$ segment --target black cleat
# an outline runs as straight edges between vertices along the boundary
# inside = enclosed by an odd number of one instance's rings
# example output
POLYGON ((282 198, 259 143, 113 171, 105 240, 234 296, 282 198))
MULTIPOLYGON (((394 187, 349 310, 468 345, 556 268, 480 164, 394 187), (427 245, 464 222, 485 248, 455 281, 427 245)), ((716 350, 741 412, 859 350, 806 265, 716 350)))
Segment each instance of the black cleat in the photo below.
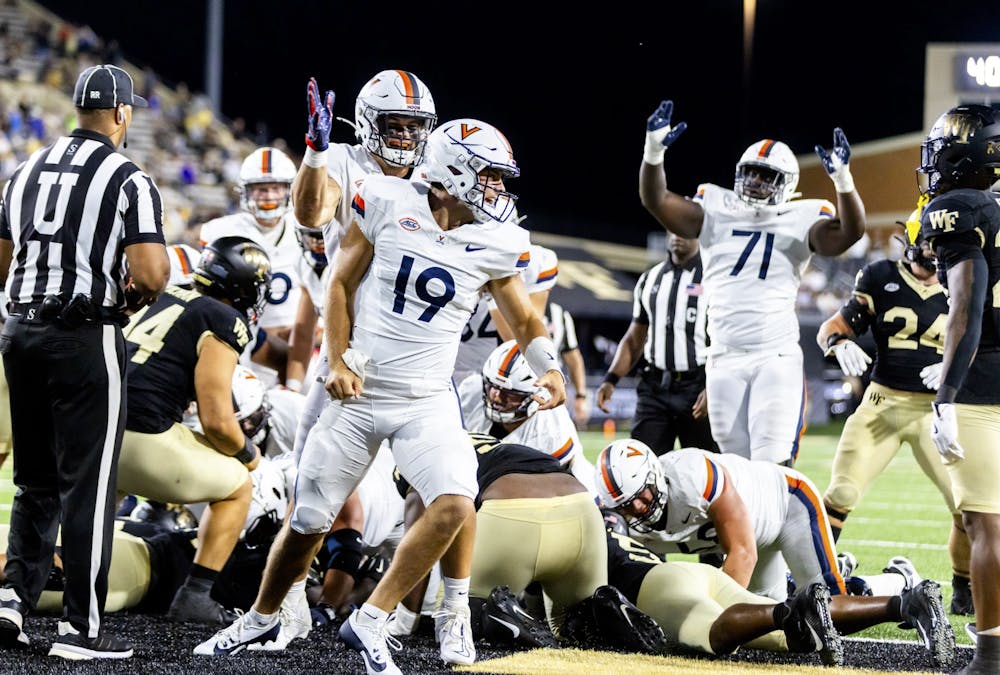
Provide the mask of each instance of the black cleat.
POLYGON ((825 583, 816 582, 803 589, 792 598, 786 601, 789 613, 782 623, 781 628, 785 633, 789 651, 800 653, 819 652, 821 660, 825 665, 843 665, 843 644, 831 618, 829 607, 831 595, 825 583))
POLYGON ((974 616, 975 613, 973 600, 969 578, 953 575, 952 587, 953 593, 950 605, 950 613, 954 615, 963 615, 974 616))
POLYGON ((592 649, 604 647, 614 650, 655 654, 664 653, 666 646, 666 638, 661 628, 654 619, 640 610, 615 587, 606 585, 598 588, 592 597, 579 602, 569 610, 561 633, 570 643, 592 649))
POLYGON ((955 655, 955 639, 952 627, 943 608, 943 600, 939 584, 931 580, 923 580, 911 589, 904 590, 901 596, 901 613, 906 626, 916 629, 926 649, 930 652, 933 664, 936 668, 944 668, 950 665, 955 655))
POLYGON ((484 604, 481 615, 482 637, 494 643, 515 643, 534 648, 540 647, 559 648, 561 644, 551 631, 545 621, 535 618, 524 609, 507 586, 497 586, 491 592, 484 604))
POLYGON ((0 648, 20 647, 28 647, 31 641, 23 631, 23 621, 27 611, 25 606, 13 588, 3 587, 0 591, 0 648))
POLYGON ((58 636, 52 644, 48 654, 70 660, 115 659, 124 659, 133 657, 133 648, 129 643, 103 632, 97 638, 90 638, 81 633, 66 621, 60 621, 58 625, 58 636))

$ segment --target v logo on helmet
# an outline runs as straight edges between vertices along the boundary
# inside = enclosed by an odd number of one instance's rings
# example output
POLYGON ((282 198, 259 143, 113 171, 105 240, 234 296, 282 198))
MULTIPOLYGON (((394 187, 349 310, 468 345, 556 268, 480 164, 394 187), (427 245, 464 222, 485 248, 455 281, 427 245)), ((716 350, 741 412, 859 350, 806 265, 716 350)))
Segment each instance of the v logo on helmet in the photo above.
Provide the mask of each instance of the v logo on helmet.
POLYGON ((464 140, 469 136, 476 132, 482 129, 478 126, 474 126, 470 128, 467 124, 463 123, 460 130, 461 134, 461 139, 464 140))
POLYGON ((639 450, 630 446, 628 448, 627 457, 631 457, 638 456, 642 455, 642 452, 639 450))

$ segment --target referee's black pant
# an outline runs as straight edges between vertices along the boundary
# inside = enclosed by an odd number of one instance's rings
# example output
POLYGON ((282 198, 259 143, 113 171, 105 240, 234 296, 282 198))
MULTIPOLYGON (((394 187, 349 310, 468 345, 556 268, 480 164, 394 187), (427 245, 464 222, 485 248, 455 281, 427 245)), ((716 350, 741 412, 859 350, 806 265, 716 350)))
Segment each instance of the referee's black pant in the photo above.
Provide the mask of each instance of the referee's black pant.
POLYGON ((107 592, 107 574, 111 555, 117 469, 125 418, 124 386, 125 348, 121 328, 116 325, 87 323, 71 330, 53 322, 28 322, 14 315, 5 324, 0 342, 10 393, 13 442, 13 478, 17 489, 12 506, 5 575, 7 584, 33 610, 50 573, 57 534, 61 523, 61 547, 65 578, 63 619, 91 638, 98 636, 107 592))
POLYGON ((674 377, 657 368, 649 367, 640 374, 637 386, 637 403, 630 433, 631 437, 644 443, 659 456, 673 449, 678 438, 682 447, 694 447, 713 451, 717 449, 711 434, 710 424, 707 415, 699 419, 694 419, 692 409, 699 394, 705 387, 705 376, 703 367, 679 377, 674 377))

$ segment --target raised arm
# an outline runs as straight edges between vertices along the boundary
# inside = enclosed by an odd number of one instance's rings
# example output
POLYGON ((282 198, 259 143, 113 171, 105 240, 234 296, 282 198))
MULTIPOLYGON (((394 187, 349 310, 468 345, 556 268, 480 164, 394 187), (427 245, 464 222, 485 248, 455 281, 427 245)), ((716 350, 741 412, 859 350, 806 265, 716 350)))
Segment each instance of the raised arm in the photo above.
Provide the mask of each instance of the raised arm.
POLYGON ((810 229, 809 240, 811 249, 820 255, 829 256, 840 255, 846 251, 864 235, 866 224, 865 207, 857 191, 849 168, 850 146, 843 131, 839 127, 834 130, 834 144, 832 153, 827 153, 823 146, 817 145, 815 149, 826 171, 835 185, 837 196, 837 206, 838 218, 818 220, 810 229))
POLYGON ((320 100, 319 89, 315 78, 310 78, 307 88, 307 100, 309 115, 306 137, 307 147, 304 158, 292 186, 292 198, 296 220, 303 225, 313 228, 321 227, 334 218, 342 196, 342 187, 327 174, 327 156, 333 105, 335 96, 333 91, 327 91, 324 100, 320 100))
POLYGON ((647 130, 643 158, 639 174, 639 192, 641 203, 666 230, 685 238, 695 238, 700 234, 703 218, 703 211, 700 205, 668 190, 663 164, 665 151, 686 129, 686 122, 681 122, 672 128, 670 123, 673 107, 672 101, 664 100, 647 120, 647 130))

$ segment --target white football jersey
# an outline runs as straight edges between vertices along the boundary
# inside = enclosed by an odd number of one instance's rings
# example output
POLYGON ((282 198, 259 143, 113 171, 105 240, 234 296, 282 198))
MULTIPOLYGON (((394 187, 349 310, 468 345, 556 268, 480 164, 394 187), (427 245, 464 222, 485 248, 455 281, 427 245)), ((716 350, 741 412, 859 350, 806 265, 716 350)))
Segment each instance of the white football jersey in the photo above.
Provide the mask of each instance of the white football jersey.
POLYGON ((714 526, 708 515, 708 508, 722 493, 725 483, 722 467, 727 470, 736 490, 746 507, 759 548, 772 543, 785 521, 788 505, 788 487, 783 467, 769 462, 759 461, 755 462, 734 454, 719 454, 693 448, 682 448, 664 454, 659 458, 668 482, 668 497, 664 529, 646 533, 631 531, 631 535, 659 553, 686 553, 720 551, 714 526))
POLYGON ((302 251, 296 239, 294 215, 289 211, 276 226, 265 231, 250 213, 240 212, 211 220, 202 225, 200 239, 203 246, 223 236, 242 236, 257 242, 269 256, 272 270, 272 277, 268 299, 258 320, 258 325, 266 329, 274 327, 289 327, 294 323, 301 291, 298 267, 298 261, 302 256, 302 251))
POLYGON ((332 265, 326 265, 321 274, 317 274, 302 255, 299 260, 298 269, 300 284, 309 297, 317 316, 322 318, 325 308, 326 293, 331 273, 332 265))
POLYGON ((325 248, 328 258, 331 262, 340 240, 352 220, 351 204, 361 182, 369 175, 383 175, 382 169, 372 155, 359 144, 336 143, 330 145, 327 152, 327 175, 341 187, 342 196, 334 218, 323 226, 325 248))
POLYGON ((463 327, 478 302, 481 290, 488 281, 516 274, 530 262, 528 232, 512 223, 471 223, 445 231, 438 226, 428 205, 429 186, 425 182, 381 176, 367 176, 352 202, 354 220, 374 248, 373 259, 357 291, 355 301, 355 317, 350 346, 370 358, 365 374, 380 386, 420 395, 451 388, 451 378, 463 327))
MULTIPOLYGON (((483 365, 493 350, 503 342, 497 331, 489 312, 497 306, 488 292, 484 292, 463 331, 458 353, 454 376, 455 383, 461 383, 470 374, 481 373, 483 365)), ((551 290, 556 283, 558 272, 558 257, 554 250, 532 243, 529 248, 531 257, 529 264, 520 271, 528 294, 551 290)))
POLYGON ((279 455, 292 453, 298 421, 305 403, 305 395, 280 387, 272 387, 267 390, 267 398, 271 407, 269 417, 269 433, 266 440, 266 447, 261 449, 267 457, 273 458, 279 455))
POLYGON ((816 199, 793 200, 776 206, 753 207, 742 201, 734 191, 711 184, 702 184, 694 199, 703 206, 704 218, 699 238, 704 267, 702 284, 708 300, 708 333, 711 341, 710 352, 717 353, 727 348, 748 349, 767 348, 799 340, 799 326, 795 306, 802 273, 811 256, 808 239, 810 227, 821 219, 836 217, 835 207, 829 201, 816 199))

